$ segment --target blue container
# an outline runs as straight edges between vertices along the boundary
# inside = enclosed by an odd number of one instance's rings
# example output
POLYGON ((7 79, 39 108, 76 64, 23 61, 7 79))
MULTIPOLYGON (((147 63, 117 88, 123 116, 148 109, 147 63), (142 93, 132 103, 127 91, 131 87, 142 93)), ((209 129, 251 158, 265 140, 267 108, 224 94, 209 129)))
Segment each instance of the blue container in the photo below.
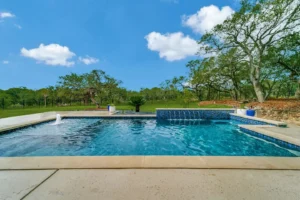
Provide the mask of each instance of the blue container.
POLYGON ((246 111, 246 115, 249 116, 254 117, 255 115, 255 110, 250 110, 252 109, 246 111))

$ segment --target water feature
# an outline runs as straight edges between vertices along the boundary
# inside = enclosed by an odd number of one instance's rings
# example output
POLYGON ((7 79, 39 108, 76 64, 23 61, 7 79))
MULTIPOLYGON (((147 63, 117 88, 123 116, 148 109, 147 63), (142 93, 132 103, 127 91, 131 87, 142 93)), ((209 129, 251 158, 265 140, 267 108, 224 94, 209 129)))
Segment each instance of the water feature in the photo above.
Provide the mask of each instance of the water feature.
POLYGON ((61 115, 59 114, 56 115, 56 119, 55 123, 51 124, 54 125, 58 125, 63 123, 61 119, 61 115))

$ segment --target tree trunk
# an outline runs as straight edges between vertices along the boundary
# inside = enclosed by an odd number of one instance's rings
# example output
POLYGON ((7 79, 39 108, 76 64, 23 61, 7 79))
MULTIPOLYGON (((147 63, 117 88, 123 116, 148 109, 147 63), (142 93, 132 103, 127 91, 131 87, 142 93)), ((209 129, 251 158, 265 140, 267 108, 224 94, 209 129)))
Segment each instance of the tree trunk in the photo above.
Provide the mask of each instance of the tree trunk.
POLYGON ((262 87, 260 82, 255 80, 252 81, 252 82, 254 89, 258 102, 262 103, 263 102, 265 101, 262 87))
POLYGON ((239 92, 236 88, 232 91, 234 91, 234 100, 237 101, 238 101, 239 97, 239 92))
POLYGON ((208 88, 207 99, 209 102, 210 98, 210 92, 211 90, 209 85, 208 88))
POLYGON ((262 86, 260 82, 260 68, 257 66, 253 66, 252 62, 250 66, 251 70, 250 75, 250 79, 254 88, 255 93, 258 101, 259 102, 261 103, 265 101, 264 96, 263 90, 262 86))
POLYGON ((47 97, 44 97, 44 106, 47 107, 47 97))
POLYGON ((300 80, 298 80, 298 86, 296 91, 295 94, 296 99, 300 100, 300 80))
POLYGON ((136 105, 135 111, 138 112, 140 111, 140 106, 138 105, 136 105))

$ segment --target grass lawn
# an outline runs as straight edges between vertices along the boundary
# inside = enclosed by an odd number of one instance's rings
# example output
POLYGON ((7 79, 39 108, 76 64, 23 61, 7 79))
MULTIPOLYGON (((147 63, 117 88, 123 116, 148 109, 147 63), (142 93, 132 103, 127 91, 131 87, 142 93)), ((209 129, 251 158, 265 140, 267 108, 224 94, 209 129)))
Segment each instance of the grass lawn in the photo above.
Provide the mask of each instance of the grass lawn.
MULTIPOLYGON (((73 106, 57 107, 53 107, 49 106, 51 107, 44 107, 38 108, 40 107, 20 108, 14 108, 2 110, 0 110, 0 118, 4 118, 8 117, 24 115, 38 113, 53 111, 76 111, 85 110, 93 108, 95 108, 95 106, 73 106)), ((223 105, 211 105, 199 106, 198 107, 197 102, 190 103, 189 105, 183 105, 182 103, 174 102, 149 102, 142 106, 141 107, 141 112, 155 112, 156 107, 157 108, 230 108, 229 106, 223 105)), ((118 111, 119 110, 134 110, 134 107, 131 106, 126 104, 119 104, 121 105, 116 105, 118 111)))

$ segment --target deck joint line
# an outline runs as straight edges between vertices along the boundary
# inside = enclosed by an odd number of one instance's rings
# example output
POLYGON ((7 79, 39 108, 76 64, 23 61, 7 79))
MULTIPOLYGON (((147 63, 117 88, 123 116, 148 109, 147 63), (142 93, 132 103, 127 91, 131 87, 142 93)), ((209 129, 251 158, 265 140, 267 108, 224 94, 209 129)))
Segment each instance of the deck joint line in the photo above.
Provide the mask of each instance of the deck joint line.
POLYGON ((49 179, 58 171, 60 170, 58 169, 57 169, 47 177, 41 182, 37 185, 31 190, 20 199, 21 200, 25 199, 28 195, 29 195, 41 185, 49 179))

